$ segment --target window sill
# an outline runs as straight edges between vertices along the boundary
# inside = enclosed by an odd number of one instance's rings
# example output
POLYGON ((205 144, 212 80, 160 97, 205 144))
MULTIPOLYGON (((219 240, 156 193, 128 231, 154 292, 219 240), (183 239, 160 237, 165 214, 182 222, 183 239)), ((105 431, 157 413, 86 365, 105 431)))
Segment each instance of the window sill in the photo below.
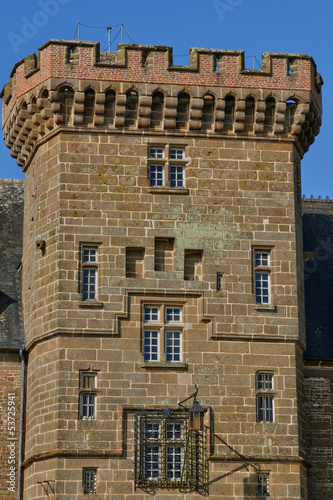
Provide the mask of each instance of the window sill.
POLYGON ((258 311, 276 312, 277 312, 277 306, 271 305, 266 305, 258 304, 253 308, 258 311))
POLYGON ((189 193, 189 189, 183 188, 174 188, 156 187, 152 187, 148 189, 148 192, 154 194, 165 194, 184 195, 188 195, 189 193))
POLYGON ((80 301, 79 303, 79 307, 82 308, 86 308, 99 309, 103 308, 104 305, 103 302, 102 302, 95 300, 87 300, 83 301, 80 301))
POLYGON ((157 369, 181 369, 186 370, 188 369, 188 365, 187 363, 179 362, 144 362, 140 364, 142 368, 157 369))

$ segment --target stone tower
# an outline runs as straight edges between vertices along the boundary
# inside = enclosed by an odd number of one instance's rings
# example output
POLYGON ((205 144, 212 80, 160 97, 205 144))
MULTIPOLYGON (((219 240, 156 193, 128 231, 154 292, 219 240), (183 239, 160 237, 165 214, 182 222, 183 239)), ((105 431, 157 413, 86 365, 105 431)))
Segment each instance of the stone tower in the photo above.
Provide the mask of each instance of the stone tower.
POLYGON ((6 144, 25 172, 24 246, 22 279, 25 340, 27 353, 25 445, 23 467, 23 498, 37 500, 47 497, 70 500, 87 498, 114 499, 176 498, 249 499, 271 495, 277 500, 307 499, 307 471, 303 431, 302 384, 302 356, 305 346, 301 252, 300 161, 319 130, 321 113, 321 78, 311 57, 298 54, 263 53, 262 71, 244 69, 244 52, 190 48, 189 66, 173 66, 170 46, 119 45, 117 53, 100 53, 99 43, 53 40, 16 65, 3 92, 3 125, 6 144), (204 413, 204 430, 191 430, 188 411, 196 399, 204 413))

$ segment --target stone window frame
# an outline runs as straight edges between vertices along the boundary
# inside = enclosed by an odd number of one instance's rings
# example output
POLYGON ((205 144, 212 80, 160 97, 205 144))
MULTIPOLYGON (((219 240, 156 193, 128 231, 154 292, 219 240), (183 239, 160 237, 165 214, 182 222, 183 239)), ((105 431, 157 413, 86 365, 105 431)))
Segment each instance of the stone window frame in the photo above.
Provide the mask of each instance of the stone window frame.
POLYGON ((99 291, 100 271, 100 253, 99 248, 101 244, 100 243, 84 242, 80 242, 79 261, 79 292, 81 296, 80 307, 88 307, 99 308, 103 307, 103 303, 98 300, 100 289, 99 291), (94 297, 84 297, 84 284, 83 282, 85 277, 89 277, 89 273, 90 269, 94 271, 94 280, 95 292, 94 297), (85 250, 95 250, 95 260, 91 260, 89 259, 85 260, 84 255, 85 250))
POLYGON ((256 483, 257 489, 256 494, 258 498, 266 498, 270 497, 270 476, 269 472, 259 472, 258 471, 256 480, 257 479, 256 483))
POLYGON ((149 192, 155 193, 180 194, 188 194, 189 191, 186 187, 186 166, 189 162, 189 160, 186 156, 186 145, 162 144, 150 144, 148 147, 147 163, 148 163, 147 173, 149 185, 149 192), (152 183, 154 180, 160 184, 152 183), (157 175, 160 177, 157 179, 157 175), (154 168, 154 173, 152 170, 154 168), (153 178, 153 173, 155 174, 153 178))
POLYGON ((79 384, 79 420, 84 421, 88 421, 97 420, 97 397, 98 393, 97 380, 97 371, 89 370, 81 370, 79 377, 80 377, 79 384), (88 415, 84 414, 83 409, 85 408, 93 408, 92 415, 88 415), (93 380, 92 388, 89 383, 86 385, 84 381, 85 376, 89 380, 93 380), (88 402, 88 406, 85 402, 86 396, 91 396, 91 401, 88 402))
MULTIPOLYGON (((183 320, 185 301, 165 301, 143 300, 141 303, 141 323, 142 327, 141 338, 141 352, 144 359, 145 354, 144 350, 145 346, 145 331, 150 332, 157 332, 157 339, 158 355, 157 360, 144 360, 142 366, 146 368, 187 368, 187 364, 183 362, 184 356, 184 347, 185 325, 183 320), (168 355, 167 350, 168 336, 168 332, 180 332, 179 360, 175 361, 171 359, 167 359, 168 355), (158 316, 158 320, 145 321, 145 308, 159 308, 158 316), (177 309, 182 311, 179 314, 180 320, 171 321, 167 319, 167 309, 177 309)), ((173 345, 174 338, 168 339, 173 345)), ((173 358, 174 352, 171 353, 173 358)))
POLYGON ((257 370, 255 377, 256 399, 256 419, 258 423, 275 423, 275 398, 274 377, 275 375, 273 371, 269 370, 257 370), (259 376, 262 378, 259 385, 259 376), (267 387, 262 387, 262 385, 267 385, 267 387))
MULTIPOLYGON (((255 303, 255 309, 259 311, 264 311, 277 312, 277 307, 273 303, 273 298, 272 289, 273 281, 272 262, 274 254, 274 246, 260 245, 252 245, 252 265, 253 287, 253 292, 255 303), (267 295, 269 301, 265 302, 258 300, 257 287, 257 276, 261 276, 264 281, 265 279, 267 283, 268 295, 267 295), (256 260, 256 254, 260 254, 259 253, 268 255, 268 259, 266 263, 262 261, 263 262, 257 263, 256 260), (263 275, 267 275, 266 279, 263 275)), ((262 292, 263 288, 259 291, 262 292)))
POLYGON ((82 470, 82 483, 83 493, 86 495, 95 494, 97 491, 97 468, 85 468, 85 466, 82 470))

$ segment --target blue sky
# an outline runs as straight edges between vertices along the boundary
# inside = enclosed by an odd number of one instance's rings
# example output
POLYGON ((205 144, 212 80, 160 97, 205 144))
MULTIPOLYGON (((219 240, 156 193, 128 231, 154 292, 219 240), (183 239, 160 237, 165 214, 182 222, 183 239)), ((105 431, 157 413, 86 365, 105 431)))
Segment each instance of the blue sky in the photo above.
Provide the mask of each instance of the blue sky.
MULTIPOLYGON (((323 123, 320 134, 302 161, 302 192, 308 197, 312 195, 333 198, 333 179, 331 149, 331 133, 333 109, 333 63, 330 56, 333 43, 333 2, 329 0, 318 2, 311 0, 169 0, 165 3, 154 0, 95 0, 29 0, 15 0, 11 9, 3 9, 0 20, 0 32, 2 51, 0 71, 0 88, 6 84, 15 63, 33 52, 50 39, 77 39, 77 23, 81 22, 81 40, 101 41, 101 49, 106 50, 108 45, 107 30, 89 28, 82 25, 102 27, 113 26, 111 40, 115 39, 111 49, 116 50, 116 43, 120 41, 120 36, 116 37, 122 20, 124 24, 124 42, 144 44, 169 45, 174 48, 174 64, 187 64, 189 47, 244 50, 248 67, 253 67, 253 52, 261 63, 261 53, 266 51, 304 53, 313 57, 324 81, 323 93, 324 109, 323 123)), ((23 174, 2 141, 0 145, 0 178, 23 178, 23 174)))

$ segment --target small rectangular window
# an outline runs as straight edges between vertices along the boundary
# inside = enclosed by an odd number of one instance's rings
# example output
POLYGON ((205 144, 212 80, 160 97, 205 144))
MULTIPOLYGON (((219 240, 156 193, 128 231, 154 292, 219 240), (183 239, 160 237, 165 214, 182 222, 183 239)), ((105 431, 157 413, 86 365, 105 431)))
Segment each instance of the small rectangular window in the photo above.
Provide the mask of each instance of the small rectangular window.
POLYGON ((217 273, 217 291, 222 291, 223 289, 223 283, 222 279, 223 275, 222 273, 217 273))
POLYGON ((273 388, 273 376, 272 374, 262 373, 258 373, 257 376, 257 390, 272 390, 273 388))
POLYGON ((258 474, 257 475, 257 496, 260 498, 266 498, 270 496, 269 487, 269 474, 267 473, 260 473, 258 474))
POLYGON ((82 275, 82 299, 85 300, 95 300, 96 298, 97 286, 97 269, 91 268, 83 268, 82 275))
POLYGON ((95 373, 86 373, 86 372, 81 374, 81 388, 84 389, 95 389, 96 387, 96 383, 97 377, 95 373))
POLYGON ((82 301, 93 300, 97 299, 98 268, 97 267, 97 248, 84 246, 82 249, 81 273, 82 277, 81 289, 82 297, 82 301))
POLYGON ((97 469, 83 469, 83 488, 84 494, 92 494, 96 493, 97 481, 97 469))
POLYGON ((147 306, 144 309, 144 321, 145 323, 150 322, 158 322, 160 319, 160 309, 159 307, 147 306))
POLYGON ((179 307, 166 307, 165 310, 165 319, 166 323, 169 323, 180 322, 182 318, 182 309, 179 307))
POLYGON ((182 166, 170 166, 170 187, 183 187, 184 185, 184 167, 182 166))
POLYGON ((166 454, 167 470, 167 481, 180 481, 181 479, 183 459, 183 446, 167 446, 166 454))
POLYGON ((82 393, 81 396, 81 401, 80 418, 83 420, 92 420, 96 419, 96 394, 92 393, 82 393))
POLYGON ((182 341, 181 337, 182 337, 181 331, 166 331, 166 362, 181 362, 181 353, 182 341))
POLYGON ((270 302, 270 274, 266 272, 256 272, 255 275, 255 285, 256 303, 259 304, 269 304, 270 302))
POLYGON ((146 422, 144 428, 144 435, 145 439, 159 439, 160 437, 160 423, 155 421, 151 421, 153 422, 146 422))
POLYGON ((159 361, 159 353, 160 349, 159 344, 159 330, 144 330, 144 343, 143 347, 144 355, 144 361, 146 362, 159 361))
POLYGON ((181 160, 185 159, 185 151, 184 149, 170 148, 170 159, 173 160, 181 160))
POLYGON ((80 414, 79 416, 81 420, 96 420, 97 393, 94 391, 97 387, 97 373, 83 372, 82 371, 80 381, 80 414))
POLYGON ((164 149, 162 148, 149 148, 149 157, 152 158, 163 159, 164 157, 164 149))
POLYGON ((83 262, 97 262, 97 248, 83 247, 83 262))
POLYGON ((144 480, 156 480, 160 479, 161 475, 161 451, 159 446, 146 446, 144 449, 144 480))
POLYGON ((265 251, 255 251, 255 267, 266 267, 270 265, 270 256, 269 252, 265 251))
POLYGON ((259 395, 257 398, 258 422, 264 423, 267 422, 273 422, 274 420, 274 398, 273 396, 265 395, 259 395))
POLYGON ((153 187, 160 187, 164 186, 164 166, 158 165, 150 165, 149 170, 149 176, 150 186, 153 187))
POLYGON ((271 302, 271 293, 270 291, 271 285, 270 252, 266 250, 254 250, 254 291, 256 298, 256 304, 261 305, 269 305, 271 302))

